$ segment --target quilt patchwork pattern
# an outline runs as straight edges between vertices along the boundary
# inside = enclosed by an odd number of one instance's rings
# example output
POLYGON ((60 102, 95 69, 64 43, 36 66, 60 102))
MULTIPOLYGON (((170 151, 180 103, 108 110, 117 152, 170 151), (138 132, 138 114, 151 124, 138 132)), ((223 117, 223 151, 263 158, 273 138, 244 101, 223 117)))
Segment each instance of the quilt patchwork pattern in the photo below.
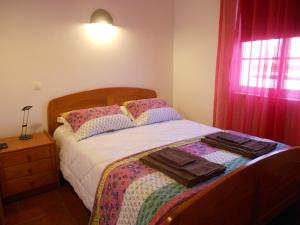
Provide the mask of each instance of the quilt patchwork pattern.
MULTIPOLYGON (((127 157, 117 161, 108 166, 103 173, 97 190, 96 197, 90 223, 90 225, 146 225, 163 224, 163 218, 169 211, 197 193, 204 189, 211 183, 220 177, 238 168, 250 160, 242 156, 212 147, 200 142, 200 137, 178 142, 150 150, 127 157), (139 159, 144 156, 152 152, 160 150, 166 147, 176 147, 183 151, 206 158, 208 160, 225 165, 227 168, 223 174, 190 188, 185 187, 166 175, 142 163, 139 159)), ((285 145, 279 144, 276 149, 286 147, 285 145)))

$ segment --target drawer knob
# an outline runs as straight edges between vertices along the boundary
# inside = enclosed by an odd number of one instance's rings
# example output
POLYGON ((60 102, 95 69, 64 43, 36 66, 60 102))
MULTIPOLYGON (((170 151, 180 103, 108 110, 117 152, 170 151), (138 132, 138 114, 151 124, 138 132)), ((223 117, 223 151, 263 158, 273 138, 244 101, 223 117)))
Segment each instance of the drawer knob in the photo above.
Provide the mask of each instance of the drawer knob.
POLYGON ((28 155, 26 157, 28 161, 31 161, 31 157, 32 156, 28 155))
POLYGON ((28 169, 28 173, 32 173, 32 169, 30 169, 32 168, 28 169))

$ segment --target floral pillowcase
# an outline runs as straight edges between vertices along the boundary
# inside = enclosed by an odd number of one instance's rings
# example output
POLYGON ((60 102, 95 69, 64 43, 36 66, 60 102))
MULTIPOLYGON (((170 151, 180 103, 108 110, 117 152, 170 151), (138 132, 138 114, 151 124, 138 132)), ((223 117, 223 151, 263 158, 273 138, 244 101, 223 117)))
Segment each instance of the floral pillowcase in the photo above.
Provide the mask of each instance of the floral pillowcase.
POLYGON ((78 141, 94 135, 110 131, 113 131, 131 127, 135 126, 134 125, 129 117, 125 116, 118 105, 114 105, 110 106, 99 107, 84 109, 76 110, 68 112, 61 114, 61 115, 70 125, 78 141))
POLYGON ((159 98, 152 98, 148 99, 145 99, 130 101, 123 103, 123 106, 125 106, 136 126, 139 126, 149 124, 172 120, 177 120, 182 119, 182 116, 172 107, 164 100, 159 98))

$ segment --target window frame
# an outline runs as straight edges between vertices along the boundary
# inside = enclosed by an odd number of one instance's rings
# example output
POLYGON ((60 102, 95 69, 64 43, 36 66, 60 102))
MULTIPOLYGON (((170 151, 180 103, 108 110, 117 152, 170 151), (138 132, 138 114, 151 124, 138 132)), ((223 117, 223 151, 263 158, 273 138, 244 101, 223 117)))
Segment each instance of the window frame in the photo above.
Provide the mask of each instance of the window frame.
MULTIPOLYGON (((248 57, 243 57, 243 44, 246 42, 241 42, 240 49, 241 49, 240 66, 240 74, 238 84, 238 92, 244 94, 248 94, 260 96, 262 89, 266 89, 265 97, 268 97, 280 93, 278 94, 284 98, 286 98, 295 100, 299 100, 300 90, 290 89, 286 88, 285 84, 288 81, 300 80, 300 76, 295 78, 289 79, 288 74, 289 60, 300 60, 300 56, 298 57, 285 57, 286 53, 291 47, 292 42, 292 38, 280 38, 282 42, 278 49, 279 52, 278 57, 251 57, 251 52, 248 57), (277 74, 276 78, 266 78, 271 79, 275 81, 274 87, 270 87, 250 86, 249 81, 251 74, 247 73, 248 85, 243 85, 243 62, 248 60, 250 64, 252 60, 258 60, 258 62, 265 60, 275 60, 278 59, 279 66, 281 66, 284 68, 278 68, 279 72, 277 74)), ((264 80, 266 76, 264 75, 259 79, 260 74, 257 74, 256 78, 257 80, 261 79, 264 80)), ((267 40, 257 40, 260 41, 269 41, 267 40)), ((272 63, 271 67, 274 65, 272 63)), ((259 70, 259 65, 258 68, 259 70)))

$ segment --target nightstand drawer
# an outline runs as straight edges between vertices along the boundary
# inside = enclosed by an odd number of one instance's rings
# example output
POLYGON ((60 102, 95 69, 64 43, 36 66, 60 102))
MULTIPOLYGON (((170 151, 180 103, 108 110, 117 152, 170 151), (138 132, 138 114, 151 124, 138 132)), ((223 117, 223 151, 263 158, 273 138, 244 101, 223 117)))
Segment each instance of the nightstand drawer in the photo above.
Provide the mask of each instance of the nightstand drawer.
POLYGON ((50 184, 57 182, 57 176, 56 172, 52 172, 42 173, 17 179, 15 179, 8 181, 2 183, 3 197, 5 197, 17 194, 26 191, 40 187, 45 185, 50 184))
POLYGON ((7 167, 29 162, 45 158, 47 158, 54 155, 53 151, 53 147, 49 145, 50 146, 43 146, 35 148, 29 149, 24 150, 19 152, 5 154, 1 156, 2 167, 7 167))
POLYGON ((34 174, 51 170, 55 170, 55 157, 39 160, 32 162, 18 165, 4 168, 3 169, 1 176, 3 181, 21 177, 28 176, 34 174))

